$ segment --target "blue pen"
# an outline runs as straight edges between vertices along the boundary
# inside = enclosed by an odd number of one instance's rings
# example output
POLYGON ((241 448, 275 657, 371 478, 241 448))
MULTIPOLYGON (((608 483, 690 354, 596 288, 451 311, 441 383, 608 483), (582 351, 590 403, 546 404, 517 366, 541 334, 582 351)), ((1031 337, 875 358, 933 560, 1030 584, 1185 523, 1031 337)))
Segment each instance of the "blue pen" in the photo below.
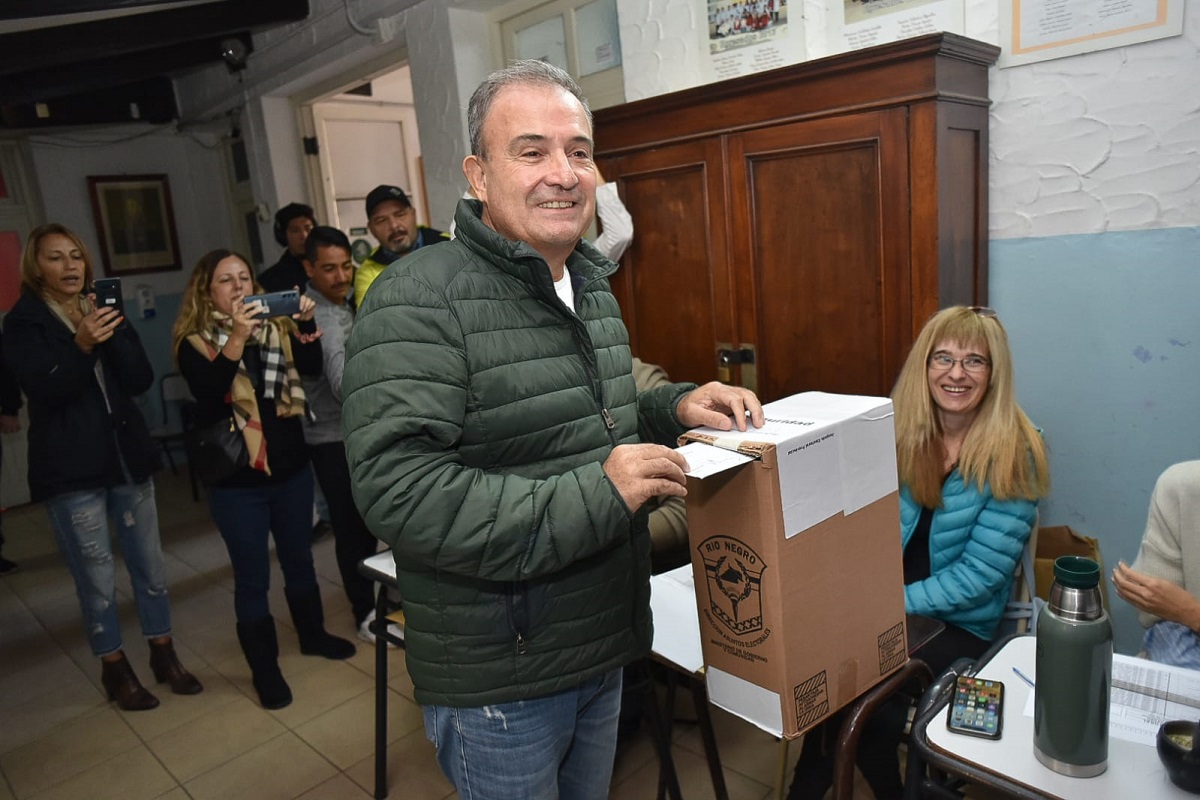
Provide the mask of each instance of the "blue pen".
POLYGON ((1035 684, 1034 681, 1015 667, 1011 668, 1015 674, 1031 688, 1035 688, 1035 684))

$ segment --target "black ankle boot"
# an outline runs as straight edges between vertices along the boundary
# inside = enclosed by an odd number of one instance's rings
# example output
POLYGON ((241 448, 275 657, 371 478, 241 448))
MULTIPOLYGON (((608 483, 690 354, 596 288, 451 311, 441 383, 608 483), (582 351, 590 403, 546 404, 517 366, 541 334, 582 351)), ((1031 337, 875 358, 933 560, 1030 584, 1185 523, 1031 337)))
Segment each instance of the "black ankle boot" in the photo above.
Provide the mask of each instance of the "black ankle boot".
POLYGON ((274 619, 269 616, 249 623, 237 622, 237 637, 252 673, 252 683, 263 707, 270 710, 282 709, 292 702, 292 693, 278 666, 278 646, 274 619))
POLYGON ((168 683, 173 693, 183 695, 192 695, 200 693, 203 689, 202 685, 196 677, 186 670, 179 660, 173 646, 173 641, 169 640, 163 643, 156 643, 149 640, 150 654, 150 664, 157 683, 168 683))
POLYGON ((306 655, 318 655, 331 659, 346 659, 351 657, 357 652, 355 646, 347 640, 328 633, 324 627, 323 611, 319 588, 315 586, 309 589, 297 590, 285 586, 285 595, 298 635, 301 652, 306 655))
POLYGON ((102 659, 102 673, 101 680, 109 700, 115 700, 121 710, 132 711, 149 710, 159 706, 159 700, 141 685, 122 651, 119 660, 111 661, 102 659))

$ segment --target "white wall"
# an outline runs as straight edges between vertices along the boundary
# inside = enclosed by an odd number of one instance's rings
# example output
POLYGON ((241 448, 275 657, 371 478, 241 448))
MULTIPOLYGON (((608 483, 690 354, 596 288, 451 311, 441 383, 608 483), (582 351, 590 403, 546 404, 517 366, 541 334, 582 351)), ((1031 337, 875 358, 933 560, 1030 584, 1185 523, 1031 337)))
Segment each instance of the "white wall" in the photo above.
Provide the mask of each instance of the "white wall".
POLYGON ((205 251, 230 242, 231 234, 223 162, 213 135, 184 136, 166 132, 147 135, 144 126, 83 133, 33 135, 30 139, 34 167, 46 210, 46 221, 60 222, 77 232, 91 251, 99 275, 103 275, 99 247, 86 177, 96 175, 143 174, 164 173, 168 176, 183 268, 180 272, 158 272, 131 276, 124 282, 149 284, 158 293, 179 293, 191 268, 205 251))

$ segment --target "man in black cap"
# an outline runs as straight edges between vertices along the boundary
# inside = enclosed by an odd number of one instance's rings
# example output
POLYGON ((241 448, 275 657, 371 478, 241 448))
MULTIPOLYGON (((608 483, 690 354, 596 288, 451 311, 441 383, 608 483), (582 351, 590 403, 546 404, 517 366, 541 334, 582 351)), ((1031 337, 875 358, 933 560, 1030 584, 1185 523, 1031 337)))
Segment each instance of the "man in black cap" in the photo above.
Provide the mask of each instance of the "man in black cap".
POLYGON ((310 206, 300 203, 291 203, 277 210, 273 227, 274 239, 286 249, 277 262, 258 276, 258 282, 267 292, 284 291, 299 287, 302 293, 308 280, 303 263, 307 235, 316 224, 313 210, 310 206))
POLYGON ((379 247, 358 266, 354 282, 355 305, 360 306, 370 285, 387 266, 406 255, 424 246, 448 240, 448 236, 441 231, 417 224, 416 212, 404 191, 396 186, 380 185, 371 191, 366 197, 366 210, 369 231, 380 243, 379 247))

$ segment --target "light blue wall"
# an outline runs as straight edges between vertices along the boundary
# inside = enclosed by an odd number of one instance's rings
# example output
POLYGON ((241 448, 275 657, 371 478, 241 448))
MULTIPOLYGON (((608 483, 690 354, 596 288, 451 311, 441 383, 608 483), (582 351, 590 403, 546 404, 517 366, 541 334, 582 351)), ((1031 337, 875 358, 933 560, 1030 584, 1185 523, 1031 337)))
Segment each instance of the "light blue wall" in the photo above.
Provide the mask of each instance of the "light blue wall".
MULTIPOLYGON (((991 241, 990 297, 1009 333, 1014 355, 1019 399, 1032 420, 1043 429, 1051 450, 1053 491, 1040 510, 1042 525, 1068 525, 1099 540, 1106 567, 1135 558, 1145 524, 1149 495, 1160 472, 1170 464, 1200 456, 1200 227, 991 241)), ((1133 653, 1139 648, 1141 630, 1131 609, 1110 588, 1118 652, 1133 653)))

